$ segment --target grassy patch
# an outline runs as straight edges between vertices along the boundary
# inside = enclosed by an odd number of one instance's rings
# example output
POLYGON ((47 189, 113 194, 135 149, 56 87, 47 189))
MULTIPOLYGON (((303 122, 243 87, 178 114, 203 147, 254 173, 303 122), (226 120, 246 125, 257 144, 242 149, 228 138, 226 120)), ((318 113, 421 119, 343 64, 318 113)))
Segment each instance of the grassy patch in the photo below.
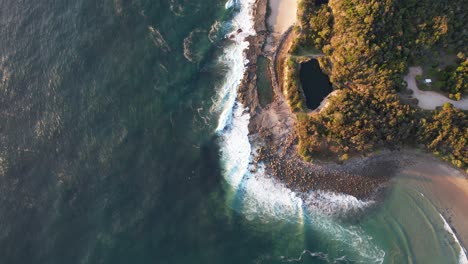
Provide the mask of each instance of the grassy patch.
POLYGON ((309 56, 318 55, 322 55, 322 52, 314 47, 312 46, 305 47, 301 46, 298 46, 296 50, 292 53, 292 55, 297 56, 309 56))

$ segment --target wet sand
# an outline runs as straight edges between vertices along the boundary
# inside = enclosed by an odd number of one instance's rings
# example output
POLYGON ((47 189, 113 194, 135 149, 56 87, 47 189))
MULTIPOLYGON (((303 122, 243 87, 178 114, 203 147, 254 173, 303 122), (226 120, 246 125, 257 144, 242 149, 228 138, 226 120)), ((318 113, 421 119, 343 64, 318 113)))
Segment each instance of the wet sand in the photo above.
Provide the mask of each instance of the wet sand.
MULTIPOLYGON (((353 195, 362 200, 385 198, 386 190, 399 190, 402 184, 418 197, 421 192, 434 211, 440 212, 454 231, 461 244, 466 248, 468 241, 468 205, 468 183, 465 172, 459 170, 429 154, 422 154, 417 151, 409 149, 400 151, 384 150, 363 156, 356 156, 346 162, 338 164, 333 162, 319 161, 312 163, 302 161, 297 152, 297 138, 294 132, 296 117, 290 110, 281 91, 282 75, 281 61, 286 57, 294 34, 282 34, 267 31, 265 26, 266 0, 257 1, 255 12, 255 27, 258 34, 249 38, 250 48, 246 54, 249 61, 242 83, 239 88, 239 100, 248 110, 251 116, 249 127, 249 140, 255 152, 250 170, 255 171, 259 163, 265 164, 265 172, 282 182, 290 189, 299 193, 306 193, 311 190, 322 190, 353 195), (274 101, 267 105, 260 105, 258 101, 257 84, 257 58, 261 55, 272 61, 270 71, 274 94, 274 101), (392 180, 398 180, 400 185, 390 189, 392 180)), ((416 207, 406 206, 408 196, 395 201, 390 218, 400 213, 397 223, 409 223, 410 230, 408 239, 414 246, 415 251, 425 255, 425 244, 437 245, 437 241, 445 239, 435 236, 435 240, 419 241, 420 237, 427 237, 425 232, 434 227, 430 222, 423 228, 416 228, 420 223, 424 223, 424 214, 415 213, 416 207), (420 220, 411 220, 411 213, 420 220)), ((268 21, 271 26, 276 26, 275 17, 280 12, 279 4, 288 2, 285 0, 272 0, 270 4, 278 6, 268 21)), ((437 212, 435 222, 442 222, 437 212)), ((443 257, 440 250, 432 252, 443 257)), ((442 234, 446 236, 446 232, 442 228, 442 234)), ((376 229, 382 229, 379 224, 376 229)), ((392 228, 390 235, 395 232, 392 228)), ((401 195, 397 192, 397 198, 401 195)), ((407 251, 412 252, 410 247, 407 251)))
MULTIPOLYGON (((281 67, 274 67, 279 65, 282 57, 287 55, 293 34, 286 34, 273 45, 274 53, 262 47, 268 37, 275 33, 267 32, 265 26, 266 0, 259 0, 254 13, 257 35, 249 39, 251 45, 247 53, 249 63, 240 88, 238 99, 244 106, 248 108, 251 115, 249 127, 249 139, 255 152, 251 170, 255 170, 257 163, 262 162, 266 167, 266 172, 283 182, 286 186, 295 191, 306 192, 310 190, 319 189, 352 195, 361 199, 375 198, 392 177, 404 174, 422 189, 421 193, 431 198, 432 202, 444 216, 454 229, 463 245, 467 245, 468 239, 468 212, 466 204, 468 196, 468 183, 466 179, 466 173, 454 168, 449 164, 441 161, 429 154, 419 154, 413 150, 396 151, 384 150, 361 157, 355 157, 342 164, 331 162, 323 162, 309 163, 302 160, 297 153, 297 138, 294 132, 294 126, 296 122, 295 114, 290 111, 281 92, 281 67), (275 96, 274 101, 270 105, 260 106, 258 100, 256 83, 257 77, 257 58, 260 54, 273 61, 271 70, 273 89, 275 96)), ((276 6, 276 14, 281 11, 280 5, 287 0, 271 1, 270 5, 276 6)))
POLYGON ((437 209, 444 217, 455 232, 462 245, 466 248, 468 244, 468 179, 466 175, 463 171, 452 167, 448 164, 439 160, 428 154, 415 154, 412 164, 405 167, 401 172, 401 177, 406 177, 409 184, 414 185, 437 209))

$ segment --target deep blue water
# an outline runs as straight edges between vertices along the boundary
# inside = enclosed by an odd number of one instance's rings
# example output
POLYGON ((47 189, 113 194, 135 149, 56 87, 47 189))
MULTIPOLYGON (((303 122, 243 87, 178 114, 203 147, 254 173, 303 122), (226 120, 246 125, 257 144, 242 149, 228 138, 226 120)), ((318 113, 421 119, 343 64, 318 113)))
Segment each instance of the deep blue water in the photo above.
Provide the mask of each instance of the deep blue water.
MULTIPOLYGON (((215 121, 208 111, 217 85, 223 79, 223 72, 213 59, 219 51, 221 32, 213 32, 213 44, 207 36, 213 24, 229 17, 224 8, 224 2, 164 1, 91 1, 87 0, 59 1, 22 1, 0 0, 0 115, 1 119, 0 178, 0 252, 2 263, 186 263, 194 255, 199 255, 203 244, 218 244, 222 233, 231 231, 223 226, 209 208, 216 208, 216 203, 206 204, 206 198, 220 182, 219 162, 213 136, 215 121), (193 30, 201 30, 204 38, 193 43, 191 48, 199 60, 190 63, 184 56, 184 40, 193 30)), ((193 263, 202 263, 214 253, 206 252, 193 263)))
MULTIPOLYGON (((385 238, 387 233, 379 231, 382 215, 390 214, 401 224, 397 213, 383 207, 384 212, 362 222, 331 219, 311 211, 307 201, 267 177, 249 175, 247 168, 250 150, 246 132, 248 117, 235 102, 235 90, 243 73, 242 36, 233 41, 226 41, 223 36, 240 28, 250 35, 246 16, 237 17, 249 1, 226 1, 154 0, 64 0, 60 1, 44 0, 28 1, 0 0, 0 263, 68 263, 277 263, 290 262, 313 263, 379 263, 384 255, 403 260, 408 255, 388 252, 400 248, 385 238), (374 235, 383 239, 372 240, 374 235)), ((336 196, 354 206, 361 206, 360 201, 347 197, 336 196)))

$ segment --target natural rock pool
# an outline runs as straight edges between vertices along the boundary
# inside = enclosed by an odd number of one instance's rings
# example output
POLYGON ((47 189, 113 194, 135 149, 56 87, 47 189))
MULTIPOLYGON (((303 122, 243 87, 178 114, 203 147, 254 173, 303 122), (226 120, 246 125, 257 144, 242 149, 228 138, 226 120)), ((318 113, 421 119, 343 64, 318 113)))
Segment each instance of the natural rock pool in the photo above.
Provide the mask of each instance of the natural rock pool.
POLYGON ((300 69, 300 77, 301 85, 305 95, 307 108, 312 110, 317 108, 325 97, 333 91, 332 86, 327 75, 323 73, 317 60, 313 58, 312 60, 302 63, 300 69))

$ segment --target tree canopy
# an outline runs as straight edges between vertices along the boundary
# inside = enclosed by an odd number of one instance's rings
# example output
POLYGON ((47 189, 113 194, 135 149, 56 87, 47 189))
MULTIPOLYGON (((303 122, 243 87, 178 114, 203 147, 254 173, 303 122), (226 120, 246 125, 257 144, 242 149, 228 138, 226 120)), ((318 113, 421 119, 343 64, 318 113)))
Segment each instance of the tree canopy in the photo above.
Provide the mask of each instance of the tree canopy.
POLYGON ((394 147, 404 144, 421 145, 461 167, 467 166, 468 162, 466 140, 468 133, 466 113, 448 105, 437 111, 427 112, 412 107, 401 102, 397 92, 407 88, 403 78, 409 65, 423 56, 431 56, 439 49, 452 49, 461 54, 458 66, 449 73, 446 81, 453 97, 461 97, 467 90, 468 61, 464 57, 466 49, 467 32, 464 27, 468 23, 467 8, 462 0, 455 0, 450 2, 431 0, 333 0, 326 4, 318 4, 312 0, 304 0, 299 5, 300 22, 296 30, 300 33, 292 47, 293 51, 299 47, 313 46, 325 53, 325 58, 321 60, 321 65, 329 75, 334 87, 341 91, 331 98, 327 108, 312 114, 300 114, 296 129, 299 139, 299 153, 307 159, 323 156, 342 157, 349 154, 370 151, 380 147, 394 147))

